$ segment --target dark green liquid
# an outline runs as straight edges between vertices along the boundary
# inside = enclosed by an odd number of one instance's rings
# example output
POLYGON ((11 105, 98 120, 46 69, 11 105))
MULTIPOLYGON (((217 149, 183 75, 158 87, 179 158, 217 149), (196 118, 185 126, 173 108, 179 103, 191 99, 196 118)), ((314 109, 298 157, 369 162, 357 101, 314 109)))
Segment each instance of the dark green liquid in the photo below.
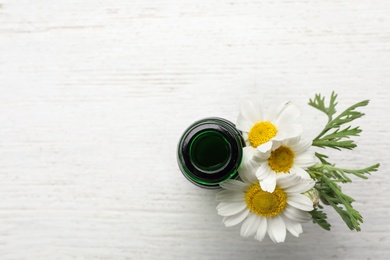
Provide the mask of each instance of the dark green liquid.
POLYGON ((231 149, 230 145, 228 141, 223 134, 217 131, 212 130, 208 130, 200 133, 195 137, 191 144, 190 149, 190 156, 195 166, 204 171, 210 172, 215 171, 225 166, 225 164, 229 161, 231 154, 231 149))

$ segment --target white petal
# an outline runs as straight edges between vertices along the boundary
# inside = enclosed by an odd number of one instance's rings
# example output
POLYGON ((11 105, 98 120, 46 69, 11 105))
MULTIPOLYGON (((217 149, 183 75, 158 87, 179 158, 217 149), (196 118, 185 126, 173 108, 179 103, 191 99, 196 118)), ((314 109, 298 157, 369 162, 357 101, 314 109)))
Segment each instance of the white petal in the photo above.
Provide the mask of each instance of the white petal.
POLYGON ((295 222, 291 220, 283 214, 279 215, 281 216, 286 226, 286 228, 293 236, 297 237, 303 232, 301 223, 295 222))
POLYGON ((246 208, 247 206, 245 202, 241 202, 225 203, 222 202, 217 208, 218 214, 222 216, 231 216, 236 214, 240 212, 246 208))
POLYGON ((252 160, 253 153, 255 150, 255 148, 248 146, 243 148, 243 157, 242 162, 238 170, 240 176, 243 181, 247 183, 254 183, 256 180, 255 172, 259 166, 252 160))
POLYGON ((240 191, 233 191, 227 190, 223 190, 219 192, 218 192, 216 196, 216 200, 220 202, 238 202, 245 201, 245 193, 240 191))
POLYGON ((265 191, 272 192, 275 190, 276 184, 276 178, 277 174, 270 169, 267 163, 263 163, 256 172, 256 176, 258 179, 260 183, 261 188, 265 191))
POLYGON ((299 142, 300 142, 301 138, 301 136, 296 136, 298 137, 295 137, 284 140, 283 145, 287 146, 288 147, 289 147, 294 150, 294 153, 296 153, 295 149, 294 149, 299 142))
POLYGON ((261 152, 264 153, 269 152, 267 151, 271 150, 272 146, 272 141, 269 141, 265 143, 260 145, 255 149, 257 149, 261 152))
POLYGON ((290 168, 290 171, 291 173, 301 177, 303 179, 311 179, 311 178, 307 171, 306 171, 299 167, 294 165, 294 166, 290 168))
POLYGON ((244 132, 249 132, 253 126, 253 123, 247 120, 243 115, 239 114, 236 124, 236 128, 244 132))
POLYGON ((264 116, 265 120, 270 121, 276 121, 276 120, 281 112, 287 104, 289 102, 282 102, 284 103, 280 103, 274 106, 269 107, 269 108, 266 112, 264 116))
POLYGON ((259 216, 260 223, 256 233, 255 238, 256 240, 261 241, 263 240, 267 231, 267 218, 261 217, 259 216))
POLYGON ((269 192, 273 192, 275 190, 276 186, 276 174, 275 172, 271 172, 271 173, 267 178, 262 181, 260 181, 260 185, 262 190, 269 192))
POLYGON ((301 177, 295 174, 287 173, 283 174, 278 174, 277 177, 277 184, 280 188, 285 189, 289 187, 294 186, 297 182, 301 180, 301 177))
POLYGON ((228 227, 236 225, 240 223, 248 216, 249 210, 247 207, 246 209, 245 209, 237 214, 230 216, 223 222, 226 227, 228 227))
POLYGON ((252 125, 258 122, 264 121, 263 120, 263 114, 262 107, 260 103, 253 100, 246 100, 240 103, 240 114, 250 122, 252 123, 252 125))
POLYGON ((275 120, 276 123, 283 122, 289 122, 297 120, 300 116, 301 114, 301 110, 294 104, 290 102, 286 102, 282 108, 279 112, 275 120))
POLYGON ((288 193, 301 193, 305 192, 309 190, 314 186, 315 182, 311 180, 304 180, 302 179, 294 185, 284 189, 285 192, 288 193))
POLYGON ((258 180, 263 181, 263 180, 268 178, 272 172, 272 171, 269 167, 267 163, 263 162, 265 163, 260 164, 260 167, 257 169, 256 174, 255 174, 258 180))
POLYGON ((246 141, 247 143, 248 139, 248 133, 246 132, 242 132, 242 136, 245 142, 246 141))
POLYGON ((273 139, 272 142, 273 143, 272 146, 271 151, 275 150, 281 146, 282 145, 282 141, 278 141, 273 139))
POLYGON ((268 220, 268 229, 267 227, 268 234, 272 241, 276 243, 284 242, 286 235, 286 228, 285 224, 283 220, 280 216, 276 216, 274 217, 266 219, 268 220))
POLYGON ((314 165, 316 163, 316 159, 315 158, 314 153, 310 152, 307 152, 300 154, 295 157, 294 160, 294 165, 298 166, 302 168, 307 168, 314 165))
POLYGON ((244 191, 246 190, 248 186, 247 184, 243 182, 238 180, 231 179, 227 181, 219 184, 222 188, 229 190, 236 191, 244 191))
POLYGON ((243 160, 245 159, 246 161, 252 159, 252 158, 255 154, 256 152, 256 148, 255 148, 251 146, 247 146, 243 148, 243 160))
POLYGON ((261 220, 256 214, 250 213, 246 220, 243 222, 240 233, 242 237, 247 237, 255 235, 260 225, 261 221, 261 220))
POLYGON ((281 141, 285 139, 298 137, 299 136, 302 134, 303 130, 301 125, 294 123, 290 123, 292 124, 280 124, 276 126, 278 130, 278 131, 277 135, 273 138, 274 140, 281 141))
POLYGON ((282 127, 278 126, 277 127, 278 131, 276 135, 271 139, 277 141, 279 141, 280 142, 286 139, 286 134, 284 130, 283 132, 283 125, 282 127))
POLYGON ((291 144, 292 149, 294 150, 295 154, 300 154, 304 152, 310 148, 312 144, 312 141, 310 140, 305 140, 301 139, 300 141, 294 144, 291 144))
POLYGON ((284 215, 293 221, 300 222, 302 223, 305 222, 309 221, 311 219, 311 215, 308 212, 302 211, 294 207, 287 205, 283 212, 284 215))
POLYGON ((217 205, 216 209, 218 210, 220 208, 224 207, 229 204, 231 203, 229 202, 221 202, 217 205))
POLYGON ((290 194, 288 195, 287 204, 304 211, 309 211, 313 210, 313 204, 311 200, 306 196, 301 194, 290 194))
POLYGON ((259 150, 255 148, 255 150, 252 158, 255 162, 259 163, 261 162, 265 162, 270 157, 271 151, 272 149, 266 152, 260 152, 259 150))

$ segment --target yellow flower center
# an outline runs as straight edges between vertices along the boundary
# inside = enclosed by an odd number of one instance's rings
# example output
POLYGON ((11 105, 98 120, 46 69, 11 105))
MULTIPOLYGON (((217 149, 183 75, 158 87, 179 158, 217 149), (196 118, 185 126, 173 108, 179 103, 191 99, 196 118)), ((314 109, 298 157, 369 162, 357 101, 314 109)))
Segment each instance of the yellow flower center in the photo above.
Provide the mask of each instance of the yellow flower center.
POLYGON ((282 172, 286 173, 290 170, 293 165, 294 159, 294 152, 289 148, 284 146, 280 146, 280 147, 273 151, 272 151, 270 156, 268 160, 268 164, 271 169, 276 172, 282 172))
POLYGON ((248 208, 254 213, 261 216, 266 217, 272 217, 278 215, 285 209, 287 202, 287 195, 283 190, 278 187, 275 188, 274 192, 271 193, 266 191, 263 191, 258 182, 249 187, 246 193, 245 198, 248 208))
POLYGON ((250 141, 251 146, 256 147, 267 142, 277 134, 277 128, 271 123, 267 121, 265 122, 259 122, 254 125, 251 129, 248 135, 249 143, 250 141))

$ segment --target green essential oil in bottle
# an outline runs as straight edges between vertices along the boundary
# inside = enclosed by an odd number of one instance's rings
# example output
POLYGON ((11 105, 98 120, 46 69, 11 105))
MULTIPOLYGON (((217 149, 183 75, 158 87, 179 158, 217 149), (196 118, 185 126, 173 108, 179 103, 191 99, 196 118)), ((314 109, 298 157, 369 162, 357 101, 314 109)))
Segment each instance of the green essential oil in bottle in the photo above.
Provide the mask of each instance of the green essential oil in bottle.
POLYGON ((181 170, 185 177, 193 183, 201 187, 208 188, 218 188, 220 183, 232 178, 236 178, 238 174, 237 170, 241 162, 242 156, 242 149, 245 145, 240 132, 235 128, 234 124, 224 119, 218 118, 207 118, 196 122, 189 127, 184 133, 181 138, 178 145, 178 163, 181 170))

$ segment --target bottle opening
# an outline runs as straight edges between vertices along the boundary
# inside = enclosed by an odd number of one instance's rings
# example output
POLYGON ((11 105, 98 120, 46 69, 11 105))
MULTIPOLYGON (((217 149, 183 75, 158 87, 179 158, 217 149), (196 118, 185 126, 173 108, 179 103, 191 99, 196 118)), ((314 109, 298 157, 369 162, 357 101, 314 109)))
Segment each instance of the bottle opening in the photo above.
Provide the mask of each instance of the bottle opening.
POLYGON ((221 133, 214 130, 210 130, 208 131, 204 131, 195 136, 190 146, 190 155, 195 167, 203 171, 212 173, 213 172, 224 167, 229 160, 231 156, 231 146, 225 135, 221 133))

